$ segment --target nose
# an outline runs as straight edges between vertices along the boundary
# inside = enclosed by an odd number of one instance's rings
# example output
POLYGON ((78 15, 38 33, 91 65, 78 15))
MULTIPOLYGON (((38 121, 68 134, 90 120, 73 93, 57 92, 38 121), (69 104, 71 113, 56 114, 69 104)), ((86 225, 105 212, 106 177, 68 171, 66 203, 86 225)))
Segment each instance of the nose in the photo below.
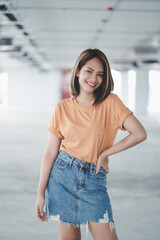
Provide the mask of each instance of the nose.
POLYGON ((94 83, 97 81, 97 76, 94 72, 91 77, 91 82, 94 83))

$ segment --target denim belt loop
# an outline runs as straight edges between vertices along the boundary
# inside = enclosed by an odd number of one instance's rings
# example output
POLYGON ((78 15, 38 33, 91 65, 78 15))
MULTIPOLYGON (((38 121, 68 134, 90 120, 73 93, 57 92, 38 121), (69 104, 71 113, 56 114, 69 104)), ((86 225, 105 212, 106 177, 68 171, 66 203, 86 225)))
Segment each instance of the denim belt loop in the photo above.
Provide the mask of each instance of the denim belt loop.
POLYGON ((93 167, 94 167, 92 163, 90 166, 90 173, 93 173, 93 167))
POLYGON ((75 158, 74 157, 70 159, 69 167, 70 166, 71 166, 73 162, 73 161, 75 158))
POLYGON ((92 173, 92 165, 90 165, 90 173, 92 173))

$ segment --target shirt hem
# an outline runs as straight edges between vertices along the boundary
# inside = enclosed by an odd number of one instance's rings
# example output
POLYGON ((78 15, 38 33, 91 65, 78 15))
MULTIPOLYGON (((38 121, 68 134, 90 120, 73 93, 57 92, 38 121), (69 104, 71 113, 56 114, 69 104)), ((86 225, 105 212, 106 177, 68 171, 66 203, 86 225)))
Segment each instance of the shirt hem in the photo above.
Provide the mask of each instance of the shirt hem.
POLYGON ((122 131, 126 131, 126 130, 123 126, 124 121, 128 115, 129 116, 131 114, 133 114, 133 112, 128 109, 127 112, 125 112, 122 116, 120 120, 120 128, 122 131))

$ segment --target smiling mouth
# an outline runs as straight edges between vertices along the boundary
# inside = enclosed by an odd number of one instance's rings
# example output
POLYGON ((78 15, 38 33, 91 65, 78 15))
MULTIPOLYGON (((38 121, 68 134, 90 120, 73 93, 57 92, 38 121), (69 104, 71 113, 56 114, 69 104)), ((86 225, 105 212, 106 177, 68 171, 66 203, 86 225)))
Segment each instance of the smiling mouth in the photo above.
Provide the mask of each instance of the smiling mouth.
POLYGON ((86 81, 86 82, 89 86, 93 88, 94 87, 97 85, 92 83, 86 81))

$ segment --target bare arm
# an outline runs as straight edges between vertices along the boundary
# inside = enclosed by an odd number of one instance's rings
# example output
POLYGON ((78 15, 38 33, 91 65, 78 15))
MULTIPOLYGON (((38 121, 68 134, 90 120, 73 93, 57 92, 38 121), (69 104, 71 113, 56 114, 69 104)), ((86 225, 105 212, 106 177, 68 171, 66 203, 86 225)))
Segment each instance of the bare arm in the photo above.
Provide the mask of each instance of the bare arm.
POLYGON ((105 161, 106 159, 108 160, 108 156, 112 155, 125 150, 143 141, 147 138, 147 134, 144 128, 137 118, 135 116, 131 115, 129 115, 124 121, 123 125, 126 130, 128 131, 129 135, 120 141, 109 148, 104 150, 100 155, 98 159, 97 166, 97 168, 98 172, 101 166, 105 169, 107 170, 108 168, 108 161, 105 161))
POLYGON ((129 115, 125 120, 123 124, 124 128, 129 132, 129 135, 119 142, 115 144, 111 147, 103 151, 103 155, 109 156, 127 149, 143 141, 147 138, 147 136, 146 132, 144 128, 137 118, 135 116, 131 115, 129 115))
POLYGON ((58 154, 61 141, 62 140, 53 134, 51 133, 48 134, 48 139, 47 144, 45 148, 42 160, 40 174, 40 178, 38 190, 38 194, 44 194, 45 192, 46 187, 48 182, 48 180, 51 170, 52 167, 57 155, 58 154))
POLYGON ((47 217, 43 211, 43 209, 45 201, 45 190, 47 186, 49 177, 51 170, 52 167, 57 155, 58 154, 61 142, 61 139, 51 133, 48 134, 48 139, 47 144, 45 148, 44 153, 42 159, 41 167, 40 172, 40 177, 38 190, 38 194, 37 201, 35 206, 36 216, 42 221, 47 221, 48 218, 47 217))

